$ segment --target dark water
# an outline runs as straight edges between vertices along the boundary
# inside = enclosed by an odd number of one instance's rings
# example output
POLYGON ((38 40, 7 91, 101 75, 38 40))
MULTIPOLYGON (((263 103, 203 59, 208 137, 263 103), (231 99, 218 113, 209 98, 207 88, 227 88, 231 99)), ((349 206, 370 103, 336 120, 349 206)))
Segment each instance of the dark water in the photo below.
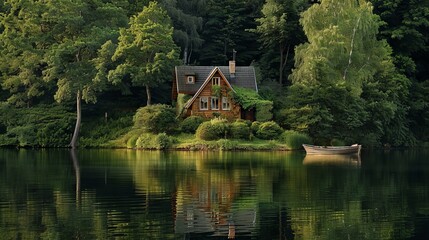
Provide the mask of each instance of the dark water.
POLYGON ((67 150, 0 150, 0 239, 233 239, 429 239, 429 151, 364 152, 361 159, 337 158, 323 159, 305 158, 305 153, 265 152, 261 153, 249 152, 152 152, 128 150, 89 150, 79 151, 74 155, 67 150))

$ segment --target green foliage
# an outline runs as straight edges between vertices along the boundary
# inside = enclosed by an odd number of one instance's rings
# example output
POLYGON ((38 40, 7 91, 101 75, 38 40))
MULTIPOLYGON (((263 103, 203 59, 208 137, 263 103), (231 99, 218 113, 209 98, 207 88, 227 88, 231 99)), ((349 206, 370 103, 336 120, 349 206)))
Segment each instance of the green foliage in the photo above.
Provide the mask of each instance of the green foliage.
POLYGON ((167 132, 171 132, 176 128, 177 122, 176 118, 175 111, 171 106, 160 104, 155 104, 157 105, 152 105, 141 108, 138 109, 133 119, 134 123, 134 128, 138 128, 143 129, 148 132, 157 134, 158 133, 167 132))
POLYGON ((174 40, 181 48, 183 55, 182 59, 184 64, 186 65, 193 61, 191 59, 193 52, 197 52, 202 45, 203 41, 200 35, 202 28, 203 22, 203 18, 201 17, 205 4, 205 0, 181 1, 164 0, 159 2, 166 10, 169 16, 171 17, 174 29, 173 36, 174 40))
POLYGON ((182 132, 186 133, 190 133, 194 134, 196 131, 198 127, 204 120, 202 117, 198 116, 190 116, 183 120, 180 124, 180 128, 182 132))
MULTIPOLYGON (((124 114, 118 115, 117 116, 113 115, 106 121, 105 117, 87 119, 82 125, 82 132, 81 136, 79 140, 79 145, 82 147, 107 147, 112 146, 111 141, 118 138, 122 135, 129 131, 132 125, 132 115, 128 113, 124 114)), ((128 142, 127 145, 128 148, 128 142)))
POLYGON ((231 136, 232 138, 237 139, 249 139, 250 133, 250 128, 246 122, 242 121, 236 121, 232 123, 230 128, 231 136))
POLYGON ((336 140, 335 138, 331 140, 330 145, 333 146, 343 146, 347 144, 342 140, 338 139, 337 138, 336 140))
POLYGON ((227 0, 206 0, 204 6, 202 13, 204 17, 203 27, 201 35, 204 40, 198 59, 200 64, 209 66, 216 65, 224 65, 230 58, 234 48, 238 52, 237 61, 238 65, 248 64, 255 59, 258 53, 257 33, 246 31, 246 29, 252 29, 256 28, 255 17, 259 14, 259 10, 262 3, 260 0, 249 0, 245 1, 227 0))
POLYGON ((138 138, 139 140, 139 136, 137 135, 132 135, 127 141, 126 147, 129 149, 131 149, 137 146, 137 143, 136 145, 138 138))
POLYGON ((311 138, 308 135, 291 130, 286 130, 288 131, 284 131, 280 136, 279 139, 284 143, 291 149, 300 149, 302 148, 302 144, 311 144, 312 142, 311 138))
POLYGON ((258 121, 253 121, 255 122, 252 122, 250 127, 253 134, 254 135, 256 135, 257 131, 259 130, 260 126, 262 123, 258 121))
POLYGON ((72 132, 72 124, 75 117, 64 108, 59 106, 42 106, 30 108, 16 108, 4 104, 0 106, 0 121, 3 126, 3 133, 0 133, 0 145, 15 145, 25 147, 64 147, 68 145, 69 138, 72 132))
POLYGON ((278 124, 273 121, 268 121, 270 122, 265 122, 260 125, 258 131, 256 132, 256 136, 261 139, 265 139, 268 140, 277 138, 283 131, 283 130, 278 124))
POLYGON ((169 136, 165 133, 160 133, 156 135, 149 133, 145 133, 141 135, 140 135, 135 144, 136 148, 149 149, 154 149, 161 150, 170 148, 172 144, 176 141, 174 138, 169 136))
POLYGON ((130 78, 133 86, 146 86, 148 105, 151 104, 150 88, 158 86, 159 84, 170 80, 170 73, 174 66, 178 61, 179 50, 173 40, 173 29, 171 25, 171 21, 165 10, 160 7, 157 2, 150 2, 148 6, 144 7, 142 11, 130 19, 129 28, 120 30, 119 42, 113 55, 112 59, 117 66, 108 72, 108 79, 112 82, 117 84, 122 82, 126 77, 130 78))
POLYGON ((216 140, 227 137, 230 130, 230 128, 229 124, 226 119, 216 118, 209 121, 205 122, 204 122, 199 126, 196 132, 196 136, 198 139, 207 140, 216 140))
POLYGON ((378 29, 381 24, 379 17, 373 14, 371 5, 365 1, 356 2, 351 0, 343 1, 326 0, 312 6, 303 15, 301 21, 309 42, 296 48, 296 68, 291 76, 294 84, 288 90, 287 96, 283 108, 276 115, 278 121, 283 127, 309 134, 317 144, 330 144, 331 139, 342 139, 346 142, 362 142, 371 134, 371 141, 396 145, 407 145, 413 138, 408 129, 407 114, 407 109, 404 105, 408 97, 409 81, 395 70, 390 48, 385 41, 377 40, 378 29), (333 10, 339 13, 332 15, 333 10))
POLYGON ((267 121, 271 120, 273 115, 271 111, 273 107, 273 102, 271 101, 265 100, 260 97, 258 93, 251 89, 246 88, 242 88, 236 87, 231 94, 234 101, 238 103, 246 110, 254 108, 256 111, 256 121, 267 121))
POLYGON ((278 77, 279 83, 282 84, 286 67, 291 68, 291 56, 293 57, 293 50, 297 44, 301 42, 305 39, 304 37, 298 21, 299 17, 299 13, 307 4, 302 3, 305 1, 287 0, 266 0, 262 8, 262 17, 256 19, 258 26, 250 31, 259 34, 258 40, 266 50, 263 54, 265 58, 264 63, 278 66, 278 70, 277 74, 266 74, 269 76, 274 76, 278 77), (273 52, 273 48, 278 51, 275 53, 273 52))
POLYGON ((192 96, 187 94, 178 94, 177 99, 176 108, 178 117, 180 115, 181 115, 188 100, 192 98, 192 96))

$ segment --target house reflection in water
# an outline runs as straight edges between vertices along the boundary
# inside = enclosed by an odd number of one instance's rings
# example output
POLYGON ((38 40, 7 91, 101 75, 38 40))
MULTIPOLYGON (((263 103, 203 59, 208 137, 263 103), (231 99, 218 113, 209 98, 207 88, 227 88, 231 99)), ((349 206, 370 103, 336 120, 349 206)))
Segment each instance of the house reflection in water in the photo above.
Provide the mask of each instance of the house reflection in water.
POLYGON ((235 239, 235 235, 242 236, 254 236, 256 233, 256 225, 257 209, 256 204, 242 204, 234 202, 238 196, 240 186, 237 182, 221 173, 210 172, 205 174, 197 181, 186 181, 177 188, 175 199, 175 232, 178 234, 209 234, 213 236, 225 237, 225 239, 235 239))

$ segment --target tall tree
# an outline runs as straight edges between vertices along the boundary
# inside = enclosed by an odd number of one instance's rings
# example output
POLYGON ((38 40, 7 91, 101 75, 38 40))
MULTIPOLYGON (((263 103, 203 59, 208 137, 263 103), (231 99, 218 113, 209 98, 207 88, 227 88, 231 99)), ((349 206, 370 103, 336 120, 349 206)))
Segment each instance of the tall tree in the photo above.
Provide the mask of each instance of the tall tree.
POLYGON ((237 64, 249 64, 258 57, 259 51, 256 33, 250 32, 245 30, 256 28, 256 24, 254 20, 259 14, 262 1, 258 0, 245 1, 243 0, 207 0, 206 10, 204 16, 203 30, 202 34, 204 41, 203 45, 199 54, 199 60, 201 65, 225 65, 231 58, 234 48, 237 52, 237 64))
POLYGON ((104 42, 117 37, 119 26, 126 26, 126 14, 123 8, 117 6, 114 4, 124 4, 124 1, 106 1, 98 0, 89 2, 81 0, 77 1, 56 0, 44 3, 44 12, 42 16, 43 21, 48 23, 51 27, 49 32, 50 36, 55 40, 49 48, 45 55, 45 59, 47 66, 43 73, 45 81, 56 81, 58 88, 55 94, 55 99, 59 102, 69 99, 74 96, 76 103, 76 111, 77 115, 75 128, 70 147, 76 148, 80 129, 82 115, 81 112, 81 101, 92 102, 96 102, 96 92, 102 90, 104 84, 98 81, 94 81, 96 72, 93 61, 97 56, 97 51, 104 42))
POLYGON ((411 121, 411 127, 418 138, 425 141, 429 141, 429 97, 427 94, 429 83, 429 67, 428 69, 429 61, 427 57, 429 54, 429 20, 429 0, 370 0, 374 5, 374 12, 378 14, 385 23, 381 26, 379 36, 387 40, 393 50, 393 55, 395 58, 395 64, 399 70, 407 76, 412 82, 412 91, 410 91, 410 103, 409 101, 410 112, 409 117, 411 121))
POLYGON ((183 64, 187 65, 190 63, 194 53, 197 52, 202 45, 203 41, 200 35, 202 28, 202 19, 201 14, 205 0, 185 0, 181 1, 171 0, 163 0, 159 2, 166 10, 172 21, 174 29, 173 34, 173 38, 176 43, 181 47, 182 58, 183 64))
MULTIPOLYGON (((113 62, 118 65, 108 72, 108 79, 114 83, 118 83, 122 82, 124 78, 130 78, 134 86, 143 86, 146 88, 147 100, 147 105, 151 105, 151 88, 155 87, 171 78, 171 71, 178 60, 179 50, 173 40, 173 29, 171 25, 171 21, 166 12, 155 2, 151 2, 137 15, 130 18, 129 28, 120 30, 119 42, 112 57, 113 62)), ((112 47, 109 44, 104 46, 106 49, 112 47)))
POLYGON ((3 89, 9 91, 9 97, 7 101, 12 104, 18 106, 30 106, 34 99, 43 95, 47 85, 42 78, 42 71, 45 64, 43 57, 47 47, 53 41, 47 37, 45 24, 41 21, 41 16, 43 12, 43 7, 40 3, 31 1, 9 1, 3 4, 4 10, 0 16, 1 20, 1 24, 0 47, 1 51, 0 58, 0 70, 2 74, 0 82, 3 89))
POLYGON ((266 0, 261 11, 262 11, 262 17, 256 19, 258 26, 252 31, 258 33, 260 42, 261 42, 266 54, 270 54, 272 51, 277 52, 276 62, 278 62, 278 80, 281 85, 283 82, 285 71, 287 64, 291 62, 290 60, 292 56, 294 47, 305 39, 301 28, 299 25, 299 13, 307 7, 306 1, 296 0, 266 0))
POLYGON ((409 83, 406 78, 395 70, 390 48, 386 42, 377 39, 378 28, 381 24, 379 17, 372 13, 372 5, 364 0, 348 0, 342 1, 326 0, 318 4, 313 5, 303 14, 301 22, 309 42, 296 47, 296 66, 291 76, 294 85, 289 93, 289 105, 284 111, 287 125, 307 131, 317 138, 322 139, 328 137, 339 137, 343 139, 367 141, 372 144, 382 141, 386 143, 401 144, 406 144, 404 136, 409 135, 408 126, 406 115, 407 109, 402 103, 407 100, 409 83), (371 133, 375 134, 370 142, 363 133, 367 134, 371 133), (395 132, 390 129, 393 123, 400 132, 395 132), (393 143, 395 136, 400 140, 393 143), (307 97, 302 99, 303 91, 307 97), (371 123, 380 123, 375 126, 371 123))

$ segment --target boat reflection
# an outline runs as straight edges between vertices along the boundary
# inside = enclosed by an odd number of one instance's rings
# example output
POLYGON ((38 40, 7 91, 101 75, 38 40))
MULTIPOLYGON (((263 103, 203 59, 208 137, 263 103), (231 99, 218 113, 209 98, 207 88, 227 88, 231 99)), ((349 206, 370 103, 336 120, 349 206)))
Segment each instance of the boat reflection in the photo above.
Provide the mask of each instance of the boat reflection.
POLYGON ((361 160, 360 155, 306 155, 303 161, 304 166, 305 165, 326 165, 341 166, 345 166, 360 167, 361 163, 361 160))

